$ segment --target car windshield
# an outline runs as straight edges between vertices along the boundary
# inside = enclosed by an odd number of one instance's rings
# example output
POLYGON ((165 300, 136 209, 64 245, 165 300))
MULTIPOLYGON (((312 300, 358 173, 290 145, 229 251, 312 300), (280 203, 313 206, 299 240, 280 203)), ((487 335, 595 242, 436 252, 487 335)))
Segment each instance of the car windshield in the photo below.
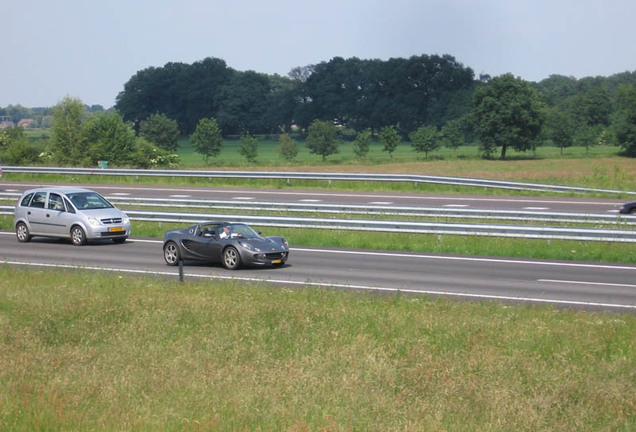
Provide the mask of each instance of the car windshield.
POLYGON ((87 209, 97 209, 112 208, 113 206, 104 198, 100 195, 94 192, 80 192, 76 193, 71 193, 67 194, 68 197, 78 210, 87 209))
MULTIPOLYGON (((218 227, 217 231, 220 238, 255 238, 260 237, 258 233, 253 230, 252 228, 247 225, 243 224, 226 224, 218 227)), ((201 227, 204 229, 207 227, 201 227)))

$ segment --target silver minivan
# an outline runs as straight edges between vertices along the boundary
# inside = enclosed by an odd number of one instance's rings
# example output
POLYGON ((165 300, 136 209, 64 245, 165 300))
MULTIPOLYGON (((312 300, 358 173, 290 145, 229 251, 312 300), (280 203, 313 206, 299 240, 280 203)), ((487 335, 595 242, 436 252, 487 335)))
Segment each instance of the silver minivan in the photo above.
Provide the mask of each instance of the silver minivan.
POLYGON ((88 240, 109 239, 116 243, 124 243, 130 234, 131 223, 126 214, 117 208, 99 194, 91 190, 74 187, 48 187, 28 190, 24 192, 15 207, 14 224, 18 241, 27 243, 34 236, 42 236, 64 238, 69 238, 74 245, 84 245, 88 240))

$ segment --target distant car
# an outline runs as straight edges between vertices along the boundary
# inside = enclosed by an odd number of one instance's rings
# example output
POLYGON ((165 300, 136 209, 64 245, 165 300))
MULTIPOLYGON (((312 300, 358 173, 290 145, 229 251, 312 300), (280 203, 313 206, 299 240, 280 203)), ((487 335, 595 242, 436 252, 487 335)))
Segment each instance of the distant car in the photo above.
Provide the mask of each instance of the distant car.
POLYGON ((285 238, 277 236, 263 237, 246 224, 240 223, 218 222, 212 221, 193 225, 186 228, 169 230, 165 232, 163 245, 164 257, 167 264, 173 266, 177 265, 180 260, 193 260, 214 263, 220 263, 228 269, 234 270, 242 266, 283 266, 289 257, 289 245, 285 238))
POLYGON ((619 213, 621 214, 625 214, 636 215, 636 201, 632 202, 630 202, 625 204, 620 208, 619 213))
POLYGON ((18 242, 29 242, 33 236, 44 236, 70 239, 73 244, 78 246, 83 245, 89 240, 96 240, 109 239, 116 243, 124 243, 129 236, 131 229, 131 222, 127 215, 112 204, 98 193, 87 189, 72 187, 53 187, 32 189, 24 192, 15 207, 14 218, 14 225, 18 242))

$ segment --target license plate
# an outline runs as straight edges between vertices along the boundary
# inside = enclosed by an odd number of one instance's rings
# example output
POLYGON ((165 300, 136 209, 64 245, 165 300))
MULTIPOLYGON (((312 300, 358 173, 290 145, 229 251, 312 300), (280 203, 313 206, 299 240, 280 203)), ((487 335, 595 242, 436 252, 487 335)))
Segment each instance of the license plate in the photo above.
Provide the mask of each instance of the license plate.
POLYGON ((109 230, 109 232, 119 232, 123 231, 123 227, 110 227, 109 230))
POLYGON ((281 264, 282 261, 280 260, 274 260, 273 259, 272 264, 281 264))

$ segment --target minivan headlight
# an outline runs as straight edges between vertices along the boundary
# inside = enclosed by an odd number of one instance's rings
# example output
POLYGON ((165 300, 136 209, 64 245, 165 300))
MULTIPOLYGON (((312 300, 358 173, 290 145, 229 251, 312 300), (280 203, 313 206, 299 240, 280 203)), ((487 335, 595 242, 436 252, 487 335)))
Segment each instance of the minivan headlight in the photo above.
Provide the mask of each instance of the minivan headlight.
POLYGON ((98 226, 100 225, 100 221, 97 219, 93 217, 87 217, 87 220, 89 224, 94 226, 98 226))

